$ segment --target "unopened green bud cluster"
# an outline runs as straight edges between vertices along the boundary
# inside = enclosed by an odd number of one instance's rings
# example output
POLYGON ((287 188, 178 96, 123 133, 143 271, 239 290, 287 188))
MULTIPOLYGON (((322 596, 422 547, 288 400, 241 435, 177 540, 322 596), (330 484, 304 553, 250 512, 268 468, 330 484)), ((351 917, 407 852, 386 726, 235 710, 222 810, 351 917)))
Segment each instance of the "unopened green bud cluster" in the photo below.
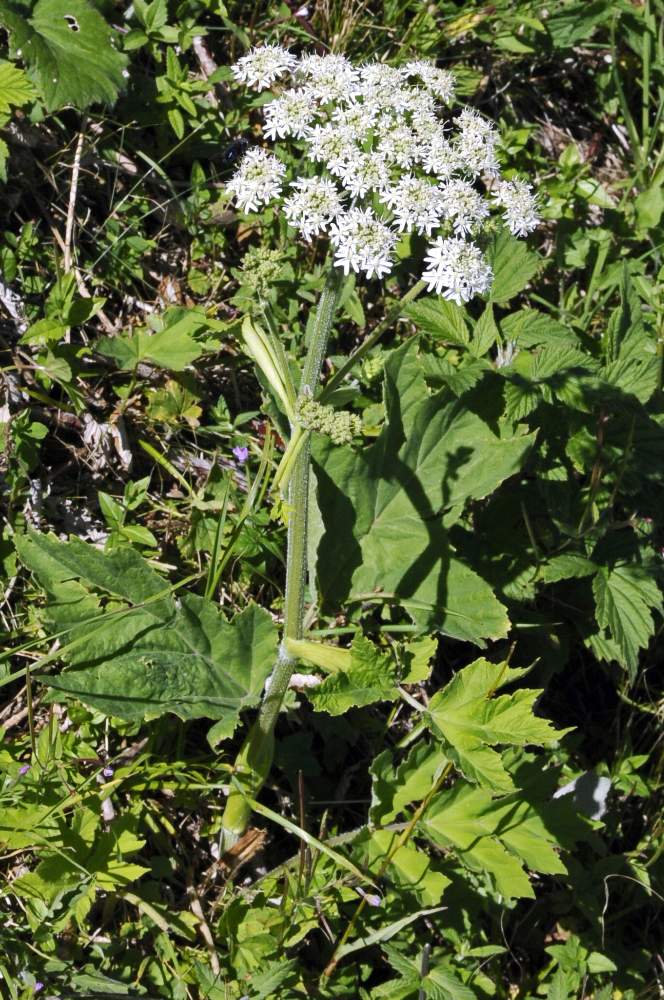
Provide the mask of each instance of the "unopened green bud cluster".
POLYGON ((303 397, 298 400, 296 411, 296 416, 299 424, 306 429, 328 436, 334 444, 349 444, 355 436, 361 434, 362 422, 358 416, 347 411, 335 411, 332 406, 321 404, 308 397, 303 397))
POLYGON ((251 288, 260 296, 265 296, 274 282, 280 278, 282 274, 284 260, 283 253, 278 250, 274 250, 263 247, 251 247, 245 255, 241 270, 241 279, 243 283, 251 288))

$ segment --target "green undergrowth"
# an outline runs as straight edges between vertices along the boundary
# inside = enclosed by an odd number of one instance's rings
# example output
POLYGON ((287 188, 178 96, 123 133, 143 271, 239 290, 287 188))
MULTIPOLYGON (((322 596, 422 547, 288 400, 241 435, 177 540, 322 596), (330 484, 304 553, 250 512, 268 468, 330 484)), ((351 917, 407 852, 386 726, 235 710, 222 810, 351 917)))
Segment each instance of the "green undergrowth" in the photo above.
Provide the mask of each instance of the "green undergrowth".
POLYGON ((0 997, 143 996, 173 1000, 319 997, 457 1000, 654 1000, 662 991, 661 929, 664 876, 662 813, 662 685, 664 436, 662 266, 664 51, 661 0, 483 4, 397 0, 307 4, 75 0, 6 0, 0 8, 0 501, 0 613, 5 636, 0 662, 0 997), (387 59, 433 58, 457 74, 460 98, 501 123, 501 167, 535 177, 543 223, 526 243, 496 231, 488 251, 495 278, 491 293, 462 307, 431 294, 398 305, 417 279, 408 261, 426 242, 406 237, 395 272, 384 282, 346 279, 341 292, 320 401, 308 403, 313 472, 304 638, 281 642, 288 504, 272 484, 284 450, 287 406, 255 361, 258 328, 279 341, 284 366, 296 380, 326 276, 324 247, 299 243, 276 211, 240 219, 223 191, 241 155, 257 138, 259 97, 231 87, 230 63, 261 41, 387 59), (277 722, 273 766, 255 797, 233 766, 278 656, 297 657, 297 677, 277 722), (245 798, 252 825, 234 846, 224 842, 222 815, 230 793, 245 798), (342 379, 334 373, 387 315, 386 332, 342 379))

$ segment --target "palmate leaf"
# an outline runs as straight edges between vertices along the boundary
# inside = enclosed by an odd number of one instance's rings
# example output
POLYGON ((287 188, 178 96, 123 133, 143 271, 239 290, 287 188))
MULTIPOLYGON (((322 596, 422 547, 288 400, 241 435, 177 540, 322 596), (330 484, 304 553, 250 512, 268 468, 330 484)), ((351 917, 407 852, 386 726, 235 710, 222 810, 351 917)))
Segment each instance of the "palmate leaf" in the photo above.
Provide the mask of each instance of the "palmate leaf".
POLYGON ((109 715, 127 719, 156 718, 170 711, 185 720, 203 717, 219 720, 215 728, 215 740, 231 735, 242 710, 257 704, 277 652, 277 630, 268 613, 252 604, 229 622, 212 602, 188 593, 175 600, 166 583, 133 549, 122 549, 107 555, 77 539, 67 543, 34 532, 18 541, 17 547, 22 562, 32 570, 48 596, 47 616, 62 627, 76 626, 62 641, 61 657, 74 668, 55 676, 39 676, 40 681, 70 697, 75 697, 109 715), (99 596, 110 599, 103 614, 99 596))
POLYGON ((0 22, 9 30, 12 55, 24 59, 29 74, 39 88, 48 111, 71 105, 83 109, 96 102, 113 103, 126 82, 123 74, 128 58, 114 47, 116 34, 88 0, 39 0, 31 9, 13 0, 5 0, 0 7, 0 22))
POLYGON ((554 849, 556 838, 543 817, 546 807, 537 808, 516 794, 493 800, 490 792, 458 781, 453 787, 437 796, 418 825, 419 831, 441 847, 453 847, 460 861, 471 870, 489 874, 498 892, 509 898, 535 897, 524 867, 549 874, 566 873, 565 866, 554 849))
POLYGON ((504 767, 499 753, 490 748, 496 746, 553 745, 563 733, 556 731, 548 721, 534 715, 533 706, 542 691, 530 689, 521 689, 509 695, 494 696, 495 691, 520 677, 525 671, 509 669, 505 664, 495 664, 483 659, 479 659, 457 673, 450 683, 431 698, 425 718, 433 731, 444 739, 451 749, 447 751, 467 778, 496 793, 509 791, 514 787, 512 779, 504 767))
POLYGON ((483 498, 519 469, 535 437, 531 435, 515 436, 482 418, 464 398, 454 399, 447 390, 429 396, 415 344, 411 342, 393 353, 384 371, 387 425, 374 445, 361 453, 316 442, 314 447, 319 504, 325 528, 318 552, 318 578, 325 605, 337 609, 346 599, 366 600, 378 595, 400 602, 421 628, 437 628, 449 635, 481 644, 483 639, 504 637, 509 625, 506 612, 485 581, 461 561, 450 544, 444 523, 453 523, 469 498, 483 498))

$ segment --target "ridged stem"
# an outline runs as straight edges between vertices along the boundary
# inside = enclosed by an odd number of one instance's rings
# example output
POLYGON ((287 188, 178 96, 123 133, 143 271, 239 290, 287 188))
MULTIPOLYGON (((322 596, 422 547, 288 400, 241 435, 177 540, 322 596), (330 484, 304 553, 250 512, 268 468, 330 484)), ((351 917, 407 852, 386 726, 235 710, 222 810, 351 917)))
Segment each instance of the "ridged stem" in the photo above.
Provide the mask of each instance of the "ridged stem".
MULTIPOLYGON (((301 639, 303 632, 309 510, 310 439, 308 434, 294 460, 288 486, 288 520, 286 582, 283 638, 301 639)), ((257 717, 249 732, 236 762, 234 772, 240 783, 252 797, 256 796, 268 776, 272 761, 275 725, 296 661, 287 653, 282 643, 272 676, 257 717)), ((318 384, 343 280, 339 270, 331 267, 318 306, 299 391, 300 396, 313 396, 318 384)), ((226 849, 244 833, 250 819, 251 811, 241 790, 232 789, 228 797, 222 822, 224 843, 226 849)), ((293 426, 292 433, 297 434, 299 429, 293 426)))

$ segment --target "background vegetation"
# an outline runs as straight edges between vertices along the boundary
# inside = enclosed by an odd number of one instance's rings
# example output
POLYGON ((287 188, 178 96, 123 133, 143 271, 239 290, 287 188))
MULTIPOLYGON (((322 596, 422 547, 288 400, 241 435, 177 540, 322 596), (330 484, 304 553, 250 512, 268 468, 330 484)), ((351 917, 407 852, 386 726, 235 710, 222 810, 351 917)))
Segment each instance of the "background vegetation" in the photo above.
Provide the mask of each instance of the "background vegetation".
MULTIPOLYGON (((0 8, 0 410, 1 462, 0 613, 7 637, 0 669, 0 996, 103 994, 196 997, 574 998, 656 998, 664 987, 660 902, 664 894, 662 624, 664 413, 662 390, 664 13, 660 0, 452 2, 325 0, 306 4, 147 0, 6 0, 0 8), (502 124, 502 165, 537 178, 544 223, 527 249, 498 238, 492 252, 497 281, 490 300, 461 309, 431 297, 410 305, 355 372, 346 400, 361 417, 365 444, 382 439, 395 391, 461 401, 485 421, 506 420, 534 443, 521 469, 487 493, 464 494, 448 539, 489 588, 495 636, 484 653, 539 691, 536 717, 510 694, 511 732, 484 730, 481 752, 447 729, 455 674, 480 684, 482 630, 424 638, 438 623, 408 613, 408 592, 394 604, 371 600, 370 572, 362 577, 365 600, 350 600, 341 558, 356 542, 329 486, 343 476, 346 452, 319 449, 321 544, 311 635, 352 646, 373 680, 366 700, 339 689, 311 699, 293 692, 279 725, 276 763, 249 832, 230 854, 220 850, 218 830, 240 736, 203 692, 194 708, 171 689, 128 718, 121 702, 137 659, 149 670, 151 650, 120 651, 139 609, 162 624, 176 607, 204 630, 203 614, 238 614, 254 645, 274 643, 283 593, 284 510, 266 490, 282 444, 271 434, 259 383, 239 337, 242 316, 269 316, 291 359, 301 357, 309 311, 324 281, 321 255, 295 243, 278 218, 239 221, 223 191, 240 154, 256 136, 256 97, 231 87, 228 65, 261 41, 392 61, 429 56, 458 74, 460 97, 502 124), (62 660, 106 672, 115 700, 62 668, 62 660), (392 854, 389 836, 409 834, 392 854), (574 780, 569 796, 551 796, 574 780)), ((347 354, 380 319, 386 302, 378 281, 347 285, 332 351, 347 354)), ((387 306, 413 282, 404 263, 387 287, 387 306)), ((224 651, 244 648, 229 626, 224 651)), ((242 706, 256 704, 260 686, 245 691, 242 706)))

